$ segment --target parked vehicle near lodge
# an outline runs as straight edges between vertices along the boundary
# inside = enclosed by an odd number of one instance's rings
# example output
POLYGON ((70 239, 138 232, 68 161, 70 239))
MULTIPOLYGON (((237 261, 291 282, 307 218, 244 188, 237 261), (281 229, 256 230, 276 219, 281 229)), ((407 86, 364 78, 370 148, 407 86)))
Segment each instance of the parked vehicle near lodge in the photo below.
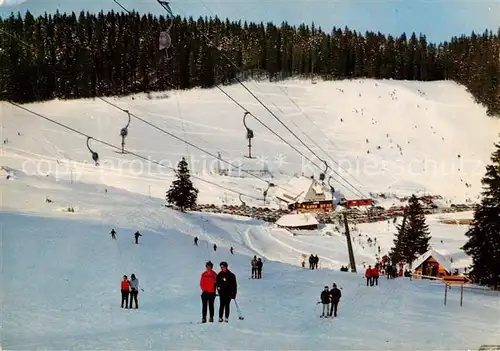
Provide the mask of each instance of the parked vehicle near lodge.
MULTIPOLYGON (((310 202, 294 203, 289 205, 288 208, 289 210, 293 211, 295 210, 301 212, 329 212, 335 209, 335 207, 332 202, 333 201, 327 200, 329 201, 318 201, 310 202)), ((356 200, 343 200, 340 204, 347 207, 370 206, 373 204, 372 199, 358 199, 356 200)))
POLYGON ((314 202, 293 203, 288 206, 288 209, 292 211, 307 212, 329 212, 333 210, 334 209, 333 202, 331 201, 316 201, 314 202))

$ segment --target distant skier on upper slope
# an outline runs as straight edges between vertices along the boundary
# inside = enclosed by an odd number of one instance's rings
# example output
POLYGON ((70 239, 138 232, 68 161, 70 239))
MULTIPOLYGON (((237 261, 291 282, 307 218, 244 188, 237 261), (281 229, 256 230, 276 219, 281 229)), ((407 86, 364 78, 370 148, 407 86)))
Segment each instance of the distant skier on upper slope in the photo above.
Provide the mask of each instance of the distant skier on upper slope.
POLYGON ((138 240, 140 236, 141 236, 143 235, 138 232, 140 231, 136 231, 135 235, 134 233, 135 240, 135 244, 139 244, 138 240))

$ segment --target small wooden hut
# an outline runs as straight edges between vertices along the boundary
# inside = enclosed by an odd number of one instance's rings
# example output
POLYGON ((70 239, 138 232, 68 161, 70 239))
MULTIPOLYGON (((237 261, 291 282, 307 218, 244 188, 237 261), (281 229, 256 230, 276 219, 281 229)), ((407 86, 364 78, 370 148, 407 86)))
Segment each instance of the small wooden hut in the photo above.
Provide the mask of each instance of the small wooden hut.
MULTIPOLYGON (((439 277, 447 276, 451 275, 451 262, 444 257, 444 256, 432 249, 431 249, 425 253, 412 262, 412 268, 415 274, 420 275, 436 277, 441 278, 439 277)), ((414 278, 419 279, 419 277, 417 276, 414 278)))

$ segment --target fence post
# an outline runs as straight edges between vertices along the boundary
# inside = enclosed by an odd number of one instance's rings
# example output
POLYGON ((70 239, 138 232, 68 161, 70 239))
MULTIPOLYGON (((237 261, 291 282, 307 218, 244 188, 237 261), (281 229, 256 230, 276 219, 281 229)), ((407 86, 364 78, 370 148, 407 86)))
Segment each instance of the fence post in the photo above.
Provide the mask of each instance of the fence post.
POLYGON ((444 301, 444 305, 446 305, 447 301, 447 297, 448 285, 447 283, 444 284, 445 288, 444 301))

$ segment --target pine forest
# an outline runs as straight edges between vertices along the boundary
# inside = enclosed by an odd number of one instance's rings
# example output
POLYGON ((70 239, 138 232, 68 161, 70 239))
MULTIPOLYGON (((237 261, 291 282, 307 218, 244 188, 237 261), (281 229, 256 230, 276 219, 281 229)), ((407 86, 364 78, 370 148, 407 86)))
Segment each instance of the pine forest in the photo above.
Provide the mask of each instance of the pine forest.
POLYGON ((241 23, 209 18, 189 19, 177 17, 172 21, 161 16, 118 13, 46 14, 36 18, 28 12, 23 17, 19 14, 0 19, 0 28, 11 35, 0 35, 0 99, 23 103, 53 99, 72 99, 198 87, 208 88, 218 84, 231 84, 248 78, 278 80, 294 76, 328 80, 366 78, 427 81, 452 80, 466 86, 478 102, 486 106, 490 115, 500 116, 500 30, 454 37, 443 43, 430 43, 423 34, 403 34, 397 37, 371 32, 361 33, 345 28, 324 29, 311 25, 292 26, 288 24, 241 23), (164 53, 159 51, 159 34, 170 27, 171 47, 164 53))

